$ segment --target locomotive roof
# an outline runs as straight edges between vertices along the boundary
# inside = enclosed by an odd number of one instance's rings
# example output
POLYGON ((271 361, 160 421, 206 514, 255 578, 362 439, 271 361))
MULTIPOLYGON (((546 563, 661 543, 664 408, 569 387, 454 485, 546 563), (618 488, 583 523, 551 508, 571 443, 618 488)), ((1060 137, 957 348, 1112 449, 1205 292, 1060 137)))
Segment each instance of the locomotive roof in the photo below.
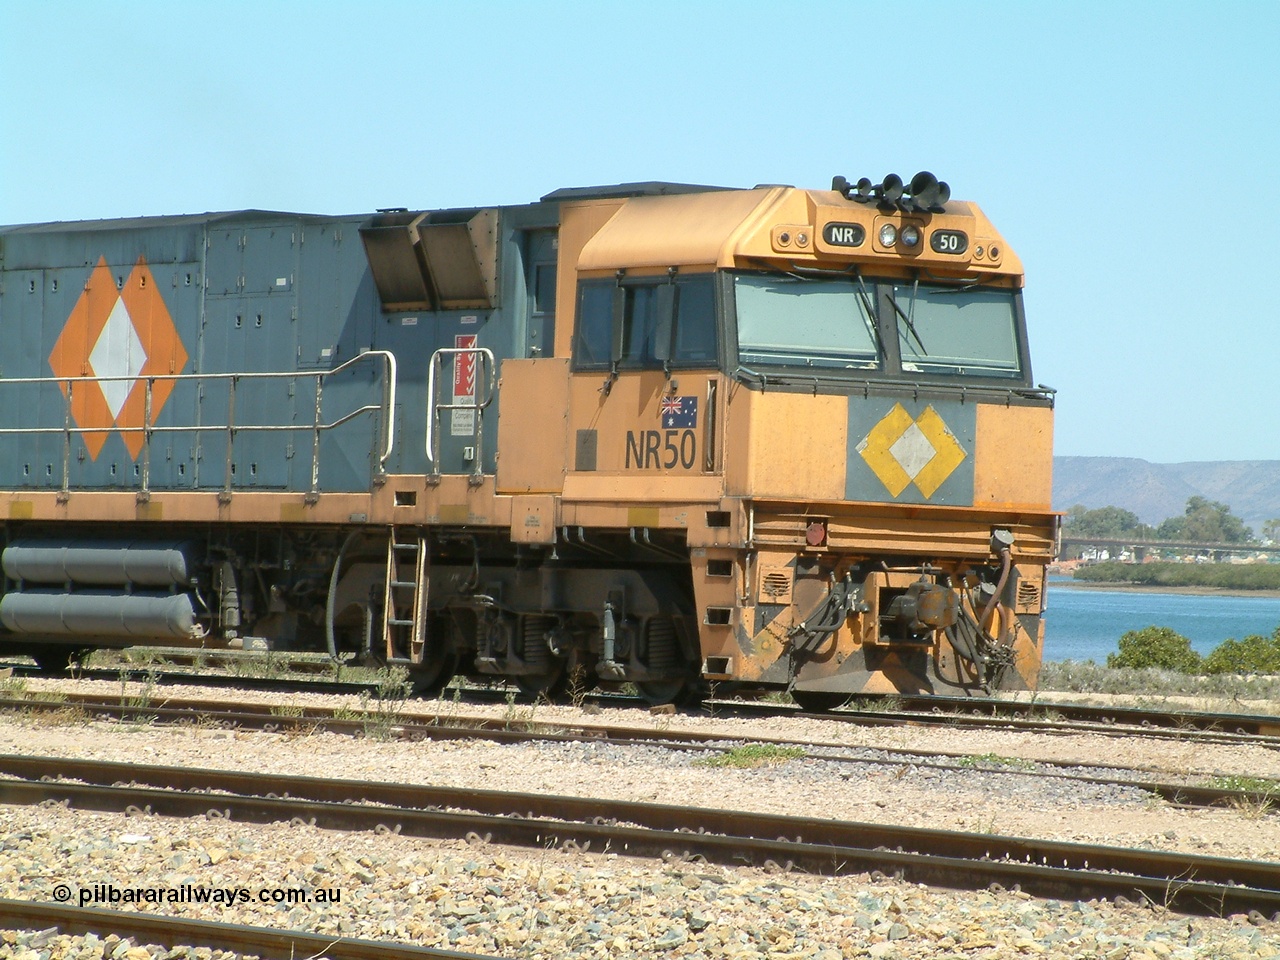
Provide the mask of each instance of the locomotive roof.
POLYGON ((207 212, 196 214, 164 215, 72 221, 55 221, 8 225, 0 225, 0 234, 17 232, 30 233, 56 232, 61 233, 83 230, 123 230, 164 226, 188 226, 226 222, 251 221, 277 221, 281 219, 313 221, 354 218, 368 215, 364 214, 337 216, 251 209, 236 211, 207 212))
POLYGON ((540 198, 544 202, 597 199, 621 199, 646 196, 656 196, 727 191, 739 188, 660 181, 644 181, 595 186, 560 188, 540 198))
MULTIPOLYGON (((83 220, 34 222, 22 224, 0 225, 0 233, 73 232, 79 230, 125 230, 145 227, 188 226, 228 222, 294 220, 312 221, 368 218, 372 211, 333 215, 247 208, 233 211, 214 211, 192 214, 163 215, 83 220)), ((616 199, 730 191, 740 188, 662 181, 644 181, 606 185, 560 188, 539 198, 541 202, 558 202, 600 199, 616 199)))

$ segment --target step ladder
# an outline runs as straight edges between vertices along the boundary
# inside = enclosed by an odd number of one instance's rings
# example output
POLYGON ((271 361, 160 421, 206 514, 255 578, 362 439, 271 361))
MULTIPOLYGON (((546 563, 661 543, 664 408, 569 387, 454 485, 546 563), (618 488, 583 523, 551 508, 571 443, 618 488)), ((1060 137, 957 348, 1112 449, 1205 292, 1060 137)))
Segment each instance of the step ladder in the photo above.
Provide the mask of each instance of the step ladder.
POLYGON ((422 664, 425 647, 425 627, 427 603, 427 575, 429 552, 427 537, 420 529, 399 529, 392 527, 388 542, 384 600, 384 643, 386 662, 422 664))

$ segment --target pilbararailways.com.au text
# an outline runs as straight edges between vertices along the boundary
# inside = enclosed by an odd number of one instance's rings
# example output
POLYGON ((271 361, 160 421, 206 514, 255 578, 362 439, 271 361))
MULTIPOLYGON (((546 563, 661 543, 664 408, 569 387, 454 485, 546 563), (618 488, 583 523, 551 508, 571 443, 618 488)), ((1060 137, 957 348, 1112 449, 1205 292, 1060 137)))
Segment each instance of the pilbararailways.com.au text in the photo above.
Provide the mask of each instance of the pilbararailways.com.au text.
MULTIPOLYGON (((341 888, 277 888, 215 887, 187 884, 171 887, 139 887, 100 883, 78 888, 79 906, 131 904, 195 904, 242 905, 255 902, 265 904, 336 904, 341 902, 341 888)), ((55 889, 55 896, 62 892, 55 889)))

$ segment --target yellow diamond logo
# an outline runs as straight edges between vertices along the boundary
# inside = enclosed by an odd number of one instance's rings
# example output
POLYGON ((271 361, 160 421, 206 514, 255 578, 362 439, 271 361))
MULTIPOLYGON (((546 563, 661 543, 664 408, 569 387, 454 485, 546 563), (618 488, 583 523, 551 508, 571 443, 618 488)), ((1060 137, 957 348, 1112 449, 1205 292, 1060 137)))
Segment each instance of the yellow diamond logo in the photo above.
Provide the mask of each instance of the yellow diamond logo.
POLYGON ((927 499, 931 496, 965 459, 967 454, 946 424, 931 405, 917 418, 913 418, 900 404, 896 405, 873 427, 857 447, 859 454, 895 498, 912 482, 927 499))

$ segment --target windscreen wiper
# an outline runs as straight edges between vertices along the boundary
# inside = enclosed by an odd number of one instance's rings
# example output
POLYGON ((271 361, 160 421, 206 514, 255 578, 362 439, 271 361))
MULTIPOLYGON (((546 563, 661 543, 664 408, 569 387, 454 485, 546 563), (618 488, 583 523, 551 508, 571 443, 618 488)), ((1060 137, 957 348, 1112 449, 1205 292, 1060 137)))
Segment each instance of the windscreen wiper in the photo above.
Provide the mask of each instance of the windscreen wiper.
POLYGON ((864 313, 864 321, 869 326, 876 343, 878 356, 883 357, 886 352, 884 344, 880 334, 879 325, 876 321, 876 313, 873 302, 867 289, 863 278, 860 272, 855 272, 855 276, 858 282, 857 294, 861 301, 864 313))
POLYGON ((914 327, 912 317, 914 310, 918 280, 912 285, 912 295, 910 307, 912 316, 905 313, 898 304, 894 293, 890 293, 890 302, 896 314, 900 317, 919 346, 921 355, 928 356, 928 352, 920 336, 914 327))

